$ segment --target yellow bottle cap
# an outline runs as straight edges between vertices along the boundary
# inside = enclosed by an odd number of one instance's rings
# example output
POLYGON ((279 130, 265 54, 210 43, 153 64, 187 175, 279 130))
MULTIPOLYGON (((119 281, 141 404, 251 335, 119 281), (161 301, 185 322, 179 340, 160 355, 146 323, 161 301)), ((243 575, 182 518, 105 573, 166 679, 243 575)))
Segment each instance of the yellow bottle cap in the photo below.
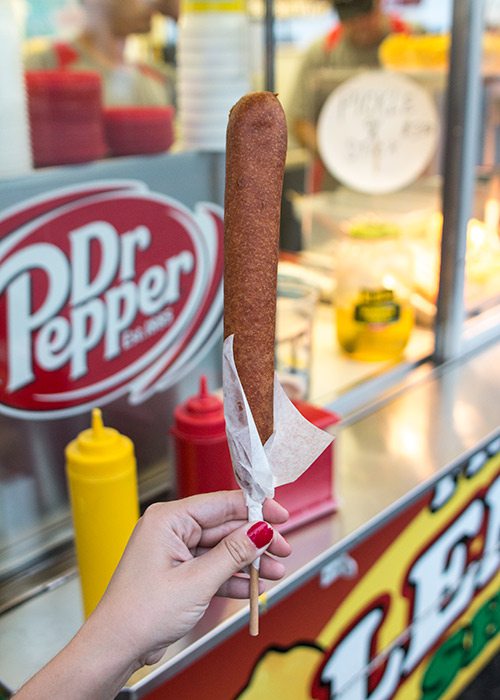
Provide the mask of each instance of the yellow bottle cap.
POLYGON ((119 433, 116 429, 104 426, 100 409, 94 408, 92 412, 91 427, 81 432, 76 439, 70 442, 65 451, 68 471, 82 476, 107 478, 112 477, 135 466, 134 446, 131 440, 126 436, 119 433))
POLYGON ((194 14, 213 13, 246 13, 246 0, 183 0, 181 6, 181 14, 185 14, 190 13, 194 14))
POLYGON ((353 238, 368 240, 372 240, 384 238, 398 238, 401 233, 399 226, 390 222, 363 222, 352 225, 348 232, 349 235, 353 238))

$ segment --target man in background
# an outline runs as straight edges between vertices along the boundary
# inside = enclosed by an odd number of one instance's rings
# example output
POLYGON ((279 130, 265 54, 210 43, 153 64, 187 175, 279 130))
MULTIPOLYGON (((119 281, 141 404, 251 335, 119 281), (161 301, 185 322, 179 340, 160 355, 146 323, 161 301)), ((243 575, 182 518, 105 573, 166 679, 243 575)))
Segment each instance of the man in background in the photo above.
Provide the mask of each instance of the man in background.
POLYGON ((300 64, 287 114, 292 132, 299 143, 310 151, 314 158, 310 174, 309 191, 316 191, 334 186, 334 180, 326 176, 324 167, 319 158, 317 147, 316 126, 320 111, 328 95, 335 86, 335 80, 340 82, 347 77, 352 69, 379 67, 378 49, 381 43, 391 33, 409 32, 409 27, 397 17, 388 16, 382 11, 381 0, 332 0, 332 4, 339 17, 339 23, 323 37, 312 44, 306 51, 300 64), (331 69, 338 69, 335 73, 331 69))
POLYGON ((132 34, 147 34, 151 29, 152 18, 155 12, 160 12, 177 20, 179 0, 80 0, 86 17, 81 33, 73 40, 62 42, 55 41, 27 54, 25 58, 25 66, 27 70, 52 69, 92 70, 100 73, 103 83, 103 96, 105 105, 137 105, 144 106, 173 104, 175 97, 175 85, 173 67, 162 63, 131 63, 125 59, 125 46, 127 37, 132 34))

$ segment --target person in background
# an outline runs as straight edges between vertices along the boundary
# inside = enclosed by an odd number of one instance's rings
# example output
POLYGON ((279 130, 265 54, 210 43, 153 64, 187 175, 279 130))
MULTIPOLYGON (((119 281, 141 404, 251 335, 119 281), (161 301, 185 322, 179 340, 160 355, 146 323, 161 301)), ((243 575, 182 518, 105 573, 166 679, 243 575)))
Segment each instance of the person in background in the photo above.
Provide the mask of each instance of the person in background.
POLYGON ((100 73, 103 83, 103 98, 106 106, 123 105, 156 106, 175 104, 175 84, 173 67, 166 64, 130 63, 125 59, 125 45, 127 37, 132 34, 147 34, 150 30, 153 15, 156 11, 178 20, 179 0, 80 0, 85 16, 83 31, 73 40, 66 42, 55 41, 33 51, 28 51, 25 57, 25 68, 29 70, 58 69, 91 70, 100 73))
MULTIPOLYGON (((189 632, 204 614, 213 596, 220 595, 235 598, 249 598, 249 578, 241 576, 239 572, 261 556, 260 574, 275 581, 284 575, 284 565, 276 559, 265 554, 266 550, 278 557, 286 557, 291 551, 283 537, 264 521, 250 524, 246 522, 247 510, 241 491, 226 491, 195 496, 178 501, 154 504, 148 508, 136 526, 120 562, 100 603, 67 646, 15 694, 16 700, 53 700, 57 698, 70 698, 74 700, 113 700, 132 673, 144 665, 159 662, 168 646, 189 632)), ((284 523, 288 517, 287 511, 275 501, 267 500, 264 505, 264 517, 272 524, 284 523)))
POLYGON ((316 137, 316 126, 320 111, 327 96, 322 88, 321 77, 328 79, 327 69, 340 69, 375 68, 379 66, 378 51, 381 42, 391 33, 410 33, 410 27, 399 18, 385 14, 382 9, 381 0, 332 0, 332 4, 338 15, 339 23, 323 37, 312 44, 306 51, 301 61, 294 85, 287 115, 291 130, 299 144, 307 148, 314 158, 310 174, 309 191, 317 191, 334 186, 333 179, 326 177, 325 169, 319 158, 316 137))

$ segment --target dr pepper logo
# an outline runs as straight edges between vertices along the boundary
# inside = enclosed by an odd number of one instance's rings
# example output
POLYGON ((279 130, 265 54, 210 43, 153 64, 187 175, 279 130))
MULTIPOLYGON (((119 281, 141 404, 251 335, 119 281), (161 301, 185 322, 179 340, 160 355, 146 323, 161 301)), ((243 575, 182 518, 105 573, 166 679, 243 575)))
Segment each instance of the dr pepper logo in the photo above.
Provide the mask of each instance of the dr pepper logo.
POLYGON ((16 416, 48 418, 80 413, 92 405, 106 403, 128 393, 130 402, 139 403, 156 391, 166 389, 197 363, 219 336, 222 313, 222 210, 214 204, 200 203, 192 211, 169 197, 148 191, 144 184, 133 181, 115 182, 106 181, 54 191, 2 213, 0 220, 0 412, 16 416))

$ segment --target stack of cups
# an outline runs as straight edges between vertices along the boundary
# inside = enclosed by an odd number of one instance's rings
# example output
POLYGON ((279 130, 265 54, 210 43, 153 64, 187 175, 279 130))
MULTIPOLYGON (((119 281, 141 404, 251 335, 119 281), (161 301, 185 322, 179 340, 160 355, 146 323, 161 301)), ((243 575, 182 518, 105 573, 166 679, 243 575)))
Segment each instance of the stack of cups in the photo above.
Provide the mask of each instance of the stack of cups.
POLYGON ((26 71, 26 78, 34 160, 36 167, 86 162, 104 157, 107 150, 104 137, 101 89, 101 78, 98 72, 91 71, 55 70, 26 71))
POLYGON ((178 111, 180 134, 184 148, 219 152, 225 150, 225 136, 229 110, 238 99, 250 90, 249 23, 244 0, 183 0, 179 31, 177 55, 178 71, 178 111))
POLYGON ((23 175, 31 171, 31 153, 29 127, 25 90, 23 77, 21 45, 21 32, 18 24, 14 5, 12 0, 0 0, 0 178, 8 178, 23 175))

